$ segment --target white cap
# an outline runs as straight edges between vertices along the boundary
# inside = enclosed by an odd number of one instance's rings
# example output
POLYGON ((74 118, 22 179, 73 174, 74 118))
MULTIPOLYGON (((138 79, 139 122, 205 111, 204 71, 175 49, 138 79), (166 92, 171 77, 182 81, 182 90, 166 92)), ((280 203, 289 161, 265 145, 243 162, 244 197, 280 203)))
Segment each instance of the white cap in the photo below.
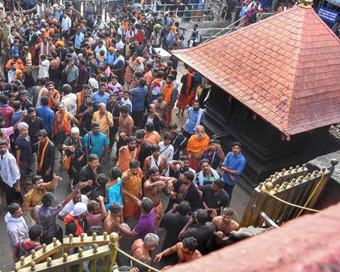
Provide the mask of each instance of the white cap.
POLYGON ((98 88, 98 81, 96 79, 92 78, 90 78, 89 81, 89 83, 92 87, 97 88, 98 88))
POLYGON ((28 129, 29 127, 29 125, 28 124, 24 122, 20 122, 17 127, 20 132, 23 128, 27 127, 28 129))
POLYGON ((86 204, 82 202, 77 202, 79 203, 76 203, 73 209, 70 213, 73 217, 79 216, 80 215, 87 211, 87 206, 86 204))
POLYGON ((79 133, 80 132, 78 127, 72 127, 71 130, 71 134, 75 133, 79 133))

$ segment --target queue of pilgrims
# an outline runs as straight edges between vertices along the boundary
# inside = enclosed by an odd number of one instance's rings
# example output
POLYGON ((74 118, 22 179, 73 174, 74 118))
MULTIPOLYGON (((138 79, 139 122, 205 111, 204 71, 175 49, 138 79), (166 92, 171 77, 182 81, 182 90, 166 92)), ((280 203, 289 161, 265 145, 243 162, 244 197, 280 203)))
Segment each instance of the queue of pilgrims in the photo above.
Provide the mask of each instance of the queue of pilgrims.
MULTIPOLYGON (((94 12, 86 9, 84 16, 71 6, 65 7, 48 1, 47 5, 40 0, 29 13, 12 11, 0 6, 1 39, 3 71, 0 80, 0 165, 1 187, 7 212, 5 218, 13 260, 18 261, 21 256, 28 256, 32 249, 39 250, 43 243, 50 244, 54 236, 61 241, 66 234, 76 236, 117 232, 122 237, 119 244, 124 245, 126 236, 134 239, 129 254, 146 263, 162 267, 190 261, 226 245, 230 233, 240 227, 233 219, 234 212, 229 206, 233 190, 246 163, 239 142, 234 142, 226 156, 218 139, 210 138, 201 124, 205 118, 196 94, 201 84, 201 76, 191 68, 178 81, 177 76, 177 61, 172 58, 165 64, 155 50, 160 47, 169 51, 182 48, 184 43, 179 25, 168 13, 162 13, 124 6, 110 13, 106 22, 94 12), (70 193, 61 203, 55 203, 52 191, 63 178, 54 173, 60 168, 67 169, 70 193), (182 130, 172 119, 173 113, 182 116, 188 110, 188 118, 182 130), (159 245, 158 228, 164 228, 166 232, 163 244, 159 245), (115 165, 106 175, 102 169, 113 160, 115 165), (161 248, 160 254, 151 253, 155 248, 161 248), (29 213, 29 220, 23 218, 23 212, 29 213), (35 69, 38 74, 36 81, 33 76, 35 69)), ((200 35, 195 24, 188 46, 195 46, 200 43, 200 35)), ((132 267, 123 267, 121 271, 129 271, 132 267)))

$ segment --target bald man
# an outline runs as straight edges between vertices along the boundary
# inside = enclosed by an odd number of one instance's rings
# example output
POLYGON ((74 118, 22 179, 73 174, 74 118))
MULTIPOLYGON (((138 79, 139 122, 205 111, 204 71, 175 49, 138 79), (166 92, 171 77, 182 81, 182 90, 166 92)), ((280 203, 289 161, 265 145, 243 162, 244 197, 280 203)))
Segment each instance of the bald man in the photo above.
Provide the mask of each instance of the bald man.
POLYGON ((111 113, 106 110, 106 104, 104 103, 99 103, 98 108, 99 110, 95 112, 94 113, 92 119, 92 123, 97 122, 99 123, 100 127, 99 126, 100 131, 104 133, 107 137, 109 140, 109 128, 112 127, 113 127, 113 117, 111 113))

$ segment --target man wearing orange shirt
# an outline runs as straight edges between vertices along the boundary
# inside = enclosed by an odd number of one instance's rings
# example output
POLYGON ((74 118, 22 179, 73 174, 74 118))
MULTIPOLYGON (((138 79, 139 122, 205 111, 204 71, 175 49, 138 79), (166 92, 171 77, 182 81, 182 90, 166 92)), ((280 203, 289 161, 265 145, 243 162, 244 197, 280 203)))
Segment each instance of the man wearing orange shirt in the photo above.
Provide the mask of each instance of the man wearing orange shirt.
MULTIPOLYGON (((129 164, 129 168, 122 175, 123 187, 122 189, 126 191, 130 194, 140 199, 141 199, 142 195, 142 182, 143 174, 140 168, 140 164, 138 160, 132 160, 129 164)), ((123 201, 124 205, 123 212, 124 219, 134 216, 135 219, 138 219, 140 214, 140 209, 138 205, 128 197, 125 195, 123 195, 123 201)))
POLYGON ((154 145, 158 145, 160 141, 161 138, 159 134, 154 130, 155 128, 153 123, 148 122, 145 126, 145 142, 150 146, 154 145))
POLYGON ((189 154, 190 167, 196 171, 198 170, 200 161, 202 158, 205 151, 209 149, 210 138, 205 132, 205 128, 201 125, 197 125, 195 134, 191 136, 188 142, 187 146, 187 150, 189 154))

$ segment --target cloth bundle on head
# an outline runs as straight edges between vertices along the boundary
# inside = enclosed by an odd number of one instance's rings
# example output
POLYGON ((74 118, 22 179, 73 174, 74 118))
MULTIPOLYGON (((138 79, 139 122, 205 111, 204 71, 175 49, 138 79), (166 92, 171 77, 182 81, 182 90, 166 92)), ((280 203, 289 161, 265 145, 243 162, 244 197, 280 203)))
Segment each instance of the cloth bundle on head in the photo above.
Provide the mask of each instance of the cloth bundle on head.
POLYGON ((72 127, 71 130, 71 134, 78 133, 80 132, 78 127, 72 127))
POLYGON ((82 214, 87 211, 87 205, 85 203, 79 202, 77 203, 76 203, 73 209, 70 213, 73 217, 76 217, 82 214))
POLYGON ((55 45, 57 46, 55 47, 59 46, 59 45, 63 47, 64 45, 65 44, 61 41, 57 41, 55 45))
POLYGON ((23 128, 27 127, 28 129, 29 127, 29 125, 28 124, 24 122, 20 122, 17 127, 20 132, 23 128))
POLYGON ((92 87, 97 88, 98 88, 98 81, 96 79, 92 78, 90 78, 89 81, 89 83, 92 87))

